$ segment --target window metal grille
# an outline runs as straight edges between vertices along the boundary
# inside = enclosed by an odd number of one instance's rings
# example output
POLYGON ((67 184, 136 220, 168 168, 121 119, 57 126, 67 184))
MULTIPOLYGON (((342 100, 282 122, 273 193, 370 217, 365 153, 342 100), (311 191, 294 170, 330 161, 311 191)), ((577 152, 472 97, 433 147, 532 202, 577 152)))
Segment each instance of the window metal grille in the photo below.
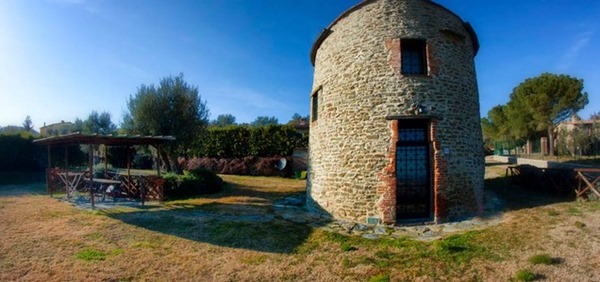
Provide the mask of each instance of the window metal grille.
POLYGON ((396 148, 396 178, 397 182, 396 191, 396 206, 397 216, 398 220, 405 219, 427 218, 430 214, 430 200, 431 196, 430 177, 430 161, 428 133, 428 123, 421 121, 409 121, 405 123, 400 122, 398 130, 398 140, 396 148))
POLYGON ((401 39, 401 68, 402 74, 407 75, 427 75, 426 43, 425 40, 415 39, 401 39))

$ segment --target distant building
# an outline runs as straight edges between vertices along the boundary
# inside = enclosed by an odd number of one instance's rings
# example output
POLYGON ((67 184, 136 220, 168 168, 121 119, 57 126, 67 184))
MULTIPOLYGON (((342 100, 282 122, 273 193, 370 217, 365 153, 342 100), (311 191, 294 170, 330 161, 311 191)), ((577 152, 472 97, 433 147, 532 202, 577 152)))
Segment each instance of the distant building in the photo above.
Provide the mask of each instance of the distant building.
MULTIPOLYGON (((592 137, 598 136, 598 132, 594 132, 600 130, 600 120, 598 119, 582 120, 578 115, 573 115, 570 120, 563 122, 557 125, 555 133, 556 139, 554 143, 557 147, 563 146, 572 154, 591 154, 600 152, 600 143, 592 137), (573 139, 573 134, 576 129, 582 134, 589 137, 587 144, 576 144, 573 139)), ((558 148, 560 152, 560 148, 558 148)))
POLYGON ((307 136, 309 132, 310 126, 308 119, 305 119, 303 118, 293 123, 293 125, 297 132, 301 134, 303 136, 307 136))
POLYGON ((40 135, 44 136, 48 136, 63 135, 69 133, 74 124, 71 122, 65 122, 64 120, 59 123, 56 123, 48 125, 44 124, 45 125, 40 128, 40 135))
POLYGON ((577 129, 581 129, 590 134, 592 133, 594 123, 595 124, 600 124, 600 120, 581 120, 581 118, 576 115, 575 115, 571 117, 571 120, 563 122, 559 124, 558 123, 557 129, 558 131, 562 130, 571 131, 577 128, 577 129))

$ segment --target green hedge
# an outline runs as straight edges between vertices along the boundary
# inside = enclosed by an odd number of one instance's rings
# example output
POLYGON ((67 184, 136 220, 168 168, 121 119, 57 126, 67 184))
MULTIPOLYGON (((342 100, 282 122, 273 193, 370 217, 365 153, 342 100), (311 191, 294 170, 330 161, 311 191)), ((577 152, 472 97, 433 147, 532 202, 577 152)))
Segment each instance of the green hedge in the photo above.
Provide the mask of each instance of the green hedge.
POLYGON ((282 156, 288 156, 292 154, 294 148, 304 147, 308 147, 308 138, 298 133, 293 126, 287 125, 270 125, 262 127, 253 127, 237 125, 223 128, 215 127, 209 128, 206 134, 198 143, 192 151, 193 155, 199 157, 226 158, 241 158, 249 156, 260 157, 273 156, 277 155, 282 156))
POLYGON ((0 171, 38 171, 44 169, 47 161, 45 160, 46 156, 43 147, 37 146, 32 143, 34 137, 24 137, 20 135, 0 135, 0 171))
MULTIPOLYGON (((34 138, 32 136, 14 135, 0 135, 0 171, 43 171, 48 165, 48 151, 47 146, 37 145, 33 143, 34 138)), ((75 145, 66 147, 62 146, 50 147, 51 161, 51 167, 65 167, 65 151, 68 151, 68 161, 69 167, 83 166, 88 164, 88 155, 86 151, 82 150, 81 146, 75 145)))

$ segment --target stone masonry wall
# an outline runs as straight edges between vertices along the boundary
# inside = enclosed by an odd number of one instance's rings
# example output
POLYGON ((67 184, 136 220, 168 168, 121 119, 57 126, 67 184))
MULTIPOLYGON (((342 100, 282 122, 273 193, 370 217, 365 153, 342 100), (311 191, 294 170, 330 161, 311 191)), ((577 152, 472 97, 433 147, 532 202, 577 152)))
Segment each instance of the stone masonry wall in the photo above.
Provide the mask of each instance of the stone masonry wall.
POLYGON ((469 34, 462 20, 449 11, 427 0, 366 0, 358 8, 339 19, 330 27, 331 32, 318 48, 315 60, 313 90, 318 93, 318 120, 311 122, 309 153, 309 177, 307 187, 309 207, 327 212, 337 218, 365 221, 367 217, 377 217, 385 223, 395 223, 395 183, 394 148, 398 121, 385 119, 390 116, 412 116, 412 104, 422 105, 426 114, 437 117, 431 124, 432 182, 434 186, 434 219, 439 222, 479 212, 482 206, 484 165, 479 109, 479 102, 474 63, 475 51, 469 34), (427 76, 403 76, 400 72, 400 42, 402 38, 426 39, 429 71, 427 76))

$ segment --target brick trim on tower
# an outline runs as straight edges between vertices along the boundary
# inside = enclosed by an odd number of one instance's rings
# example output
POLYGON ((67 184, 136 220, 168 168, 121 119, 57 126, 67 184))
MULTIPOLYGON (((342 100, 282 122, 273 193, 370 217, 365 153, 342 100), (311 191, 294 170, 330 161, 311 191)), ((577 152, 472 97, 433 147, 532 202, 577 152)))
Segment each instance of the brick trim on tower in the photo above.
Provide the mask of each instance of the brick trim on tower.
POLYGON ((444 195, 445 190, 447 190, 447 176, 448 166, 441 143, 438 136, 437 127, 439 121, 436 119, 432 119, 430 125, 430 135, 432 145, 433 161, 432 167, 433 169, 433 176, 434 218, 435 222, 438 223, 447 221, 448 209, 448 201, 444 195))
MULTIPOLYGON (((390 129, 391 133, 390 144, 386 158, 388 159, 388 164, 378 176, 377 194, 381 196, 378 204, 378 209, 380 213, 382 223, 387 224, 396 224, 396 218, 396 149, 398 138, 399 119, 395 119, 390 122, 390 129)), ((430 131, 431 153, 432 186, 433 198, 433 211, 434 221, 438 223, 447 221, 448 213, 448 202, 444 193, 447 188, 447 163, 441 143, 438 138, 437 129, 438 119, 431 119, 429 127, 430 131)))
POLYGON ((390 146, 388 150, 387 159, 389 160, 388 164, 378 176, 377 194, 380 195, 380 200, 378 204, 378 208, 381 215, 381 221, 385 224, 395 224, 396 220, 396 148, 396 144, 398 140, 398 120, 393 120, 389 123, 391 133, 390 146))

